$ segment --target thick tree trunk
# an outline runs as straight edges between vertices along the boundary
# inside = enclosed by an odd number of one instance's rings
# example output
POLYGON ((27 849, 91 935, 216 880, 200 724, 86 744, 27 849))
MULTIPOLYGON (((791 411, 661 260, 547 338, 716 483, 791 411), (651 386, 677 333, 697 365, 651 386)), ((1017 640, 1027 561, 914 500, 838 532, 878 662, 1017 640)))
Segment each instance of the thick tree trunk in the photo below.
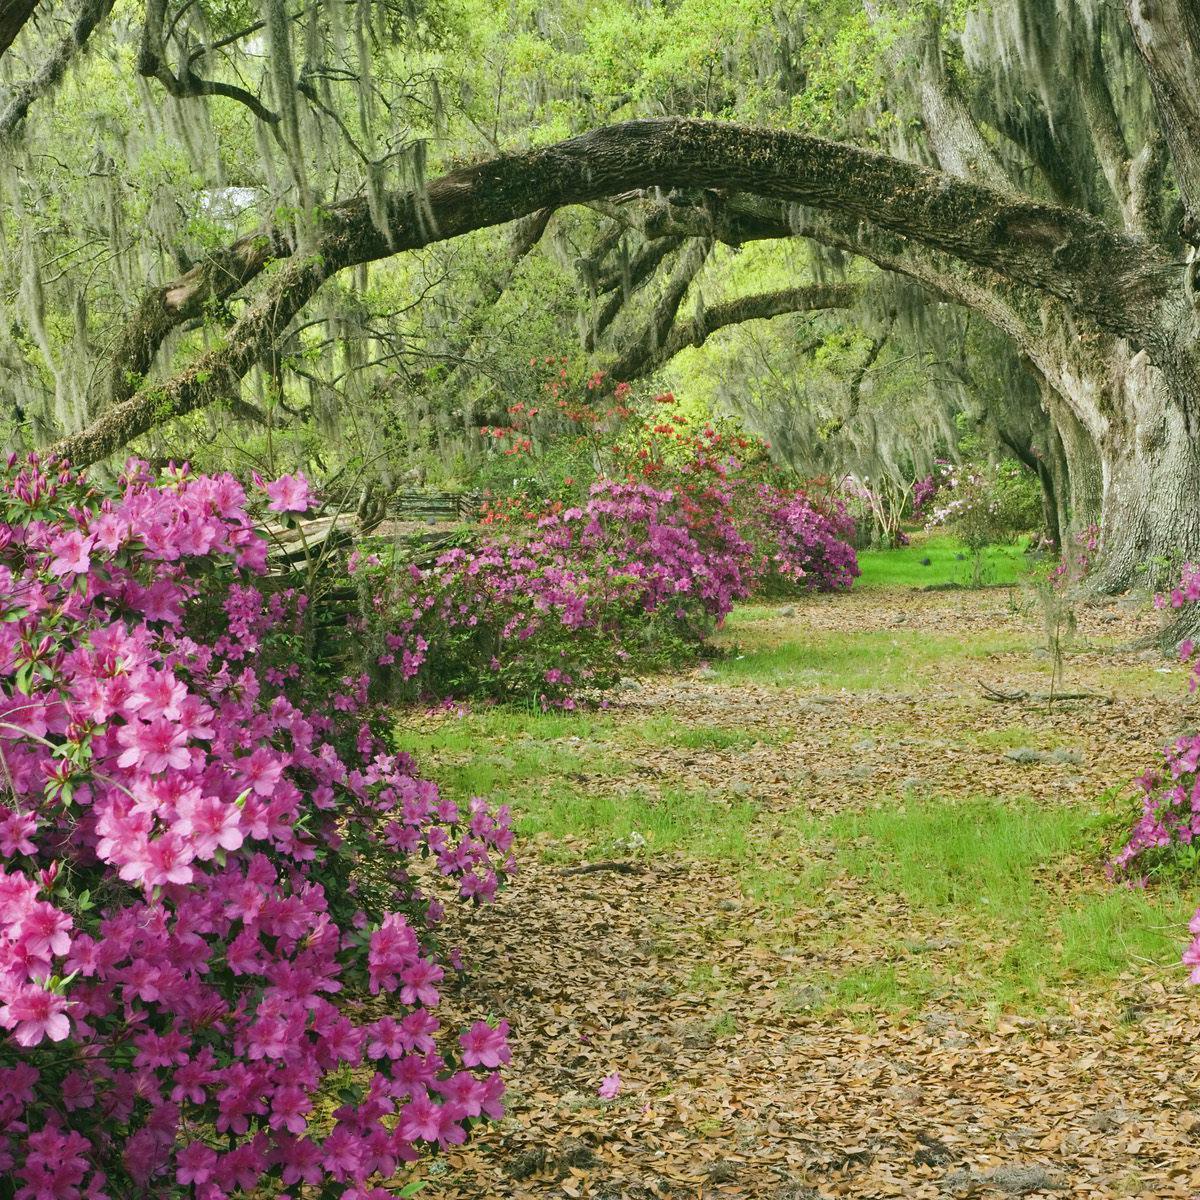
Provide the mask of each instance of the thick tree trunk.
POLYGON ((1103 486, 1101 522, 1101 558, 1092 584, 1097 591, 1120 591, 1141 583, 1157 591, 1172 586, 1184 561, 1200 561, 1200 446, 1181 409, 1161 385, 1138 396, 1137 426, 1131 422, 1101 441, 1100 452, 1103 486))
POLYGON ((1188 388, 1151 365, 1144 354, 1132 354, 1126 344, 1113 341, 1092 349, 1085 361, 1094 369, 1079 374, 1078 363, 1061 363, 1052 413, 1062 436, 1071 476, 1073 528, 1077 532, 1097 520, 1100 527, 1100 550, 1089 585, 1093 591, 1115 593, 1140 585, 1160 590, 1173 584, 1183 561, 1200 561, 1200 442, 1188 417, 1188 388))
POLYGON ((1057 551, 1061 551, 1063 543, 1059 490, 1053 472, 1045 462, 1038 462, 1036 471, 1041 489, 1042 512, 1047 541, 1057 551))
POLYGON ((1195 246, 1200 239, 1200 9, 1194 0, 1126 0, 1126 10, 1134 41, 1144 61, 1165 135, 1171 152, 1176 180, 1185 206, 1185 238, 1195 246))

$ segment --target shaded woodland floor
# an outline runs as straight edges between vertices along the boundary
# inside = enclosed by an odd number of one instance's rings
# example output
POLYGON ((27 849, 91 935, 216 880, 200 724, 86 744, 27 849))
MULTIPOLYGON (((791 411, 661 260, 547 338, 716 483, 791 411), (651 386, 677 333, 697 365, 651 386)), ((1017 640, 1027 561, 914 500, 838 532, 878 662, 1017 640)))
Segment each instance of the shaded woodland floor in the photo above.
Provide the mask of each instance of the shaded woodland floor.
POLYGON ((1191 1050, 1200 1004, 1177 962, 1193 900, 1164 883, 1143 891, 1108 885, 1102 867, 1134 812, 1128 780, 1154 763, 1155 749, 1191 719, 1182 668, 1151 654, 1122 648, 1154 624, 1146 609, 1118 603, 1083 610, 1062 686, 1104 697, 1066 704, 989 702, 980 685, 1044 693, 1051 682, 1040 610, 1025 590, 920 591, 868 584, 852 595, 738 610, 721 639, 730 654, 686 676, 627 687, 609 712, 563 717, 494 712, 408 718, 405 739, 450 793, 511 800, 522 821, 521 874, 469 931, 477 967, 451 1004, 508 1017, 513 1029, 510 1116, 426 1168, 430 1197, 774 1197, 998 1196, 1194 1197, 1200 1190, 1200 1069, 1191 1050), (611 1102, 596 1096, 601 1077, 619 1070, 624 1090, 611 1102))

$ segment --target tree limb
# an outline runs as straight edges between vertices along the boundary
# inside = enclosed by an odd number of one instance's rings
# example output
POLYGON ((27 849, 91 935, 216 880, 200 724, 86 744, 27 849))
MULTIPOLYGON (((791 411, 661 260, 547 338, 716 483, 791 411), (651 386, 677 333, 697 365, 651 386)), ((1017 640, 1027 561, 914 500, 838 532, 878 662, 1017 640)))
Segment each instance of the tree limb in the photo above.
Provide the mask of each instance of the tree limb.
POLYGON ((166 51, 163 27, 165 19, 166 0, 147 0, 142 37, 137 60, 137 70, 142 76, 157 79, 169 94, 177 98, 196 98, 210 96, 227 98, 245 106, 259 119, 273 128, 279 125, 280 116, 268 108, 253 94, 239 86, 200 78, 192 72, 192 59, 186 64, 182 75, 176 77, 165 60, 166 51))
POLYGON ((17 89, 0 115, 0 141, 10 138, 35 101, 57 86, 63 77, 69 64, 79 50, 85 45, 95 28, 110 13, 115 0, 83 0, 76 18, 69 32, 59 43, 33 78, 17 89))
POLYGON ((296 315, 329 275, 348 267, 510 220, 544 208, 584 202, 637 187, 724 188, 834 211, 842 220, 860 220, 1027 288, 1062 300, 1075 313, 1143 348, 1162 349, 1162 306, 1173 301, 1174 264, 1149 247, 1086 214, 999 191, 871 151, 802 134, 708 121, 671 118, 620 123, 550 146, 460 169, 417 189, 388 196, 386 229, 379 229, 364 198, 347 204, 326 218, 311 261, 291 263, 272 280, 263 298, 232 327, 229 343, 160 388, 130 398, 54 448, 82 464, 104 456, 160 422, 210 402, 197 372, 243 373, 262 350, 261 338, 283 330, 277 314, 296 315))
MULTIPOLYGON (((629 364, 624 374, 614 369, 609 373, 615 380, 630 380, 644 376, 659 368, 687 347, 698 347, 719 330, 753 320, 770 319, 781 315, 851 307, 860 300, 864 292, 863 286, 854 282, 810 285, 745 296, 706 308, 695 317, 676 326, 658 348, 643 356, 639 362, 629 364)), ((819 339, 812 348, 822 344, 819 339)))
POLYGON ((33 16, 40 0, 0 0, 0 58, 9 49, 24 26, 33 16))
MULTIPOLYGON (((939 166, 948 173, 963 179, 974 179, 1003 191, 1011 191, 1014 187, 1003 166, 985 140, 953 80, 946 71, 942 60, 939 32, 936 25, 926 22, 918 32, 888 46, 888 56, 894 69, 899 71, 904 67, 903 51, 907 50, 919 59, 916 90, 924 128, 939 166)), ((873 25, 885 30, 887 20, 875 0, 864 0, 864 9, 873 25)))
POLYGON ((167 336, 186 322, 204 317, 206 309, 231 297, 261 273, 271 261, 290 256, 293 248, 282 232, 276 231, 245 237, 199 263, 178 278, 147 293, 123 325, 109 356, 106 387, 101 395, 90 398, 93 414, 107 402, 119 403, 128 399, 143 385, 157 353, 167 336))
POLYGON ((680 246, 680 239, 669 237, 654 239, 641 246, 631 259, 598 280, 596 290, 600 293, 608 293, 603 303, 595 312, 583 336, 583 348, 590 353, 595 349, 597 341, 612 324, 631 295, 646 283, 666 258, 680 246))

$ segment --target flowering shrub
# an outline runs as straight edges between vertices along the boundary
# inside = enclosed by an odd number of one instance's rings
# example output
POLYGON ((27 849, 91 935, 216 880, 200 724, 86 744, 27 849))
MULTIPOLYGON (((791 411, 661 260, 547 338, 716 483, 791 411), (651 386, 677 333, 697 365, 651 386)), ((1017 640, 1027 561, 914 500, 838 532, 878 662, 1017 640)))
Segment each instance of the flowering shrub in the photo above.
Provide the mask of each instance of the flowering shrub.
POLYGON ((636 655, 639 662, 676 658, 686 645, 695 643, 747 593, 750 551, 729 520, 727 501, 711 496, 710 511, 701 514, 684 497, 643 484, 607 482, 594 485, 586 505, 548 513, 521 535, 443 554, 430 569, 393 573, 382 568, 367 579, 373 623, 384 644, 376 663, 389 669, 410 692, 436 696, 446 692, 507 698, 526 694, 570 707, 579 689, 611 685, 636 655))
MULTIPOLYGON (((465 813, 416 776, 410 758, 390 751, 368 721, 364 679, 348 679, 340 693, 318 698, 291 653, 304 598, 253 586, 267 559, 236 480, 176 471, 160 482, 136 462, 107 493, 60 464, 31 459, 0 472, 0 1187, 13 1200, 189 1196, 209 1200, 281 1185, 362 1200, 393 1194, 376 1185, 426 1145, 462 1142, 473 1119, 500 1115, 506 1026, 477 1022, 451 1046, 440 1040, 435 1008, 446 967, 430 945, 430 929, 442 914, 438 878, 468 901, 488 901, 510 865, 507 816, 475 800, 465 813)), ((304 511, 309 493, 301 476, 266 486, 274 512, 304 511)))
POLYGON ((928 518, 927 527, 941 526, 951 529, 973 550, 981 550, 989 545, 1014 541, 1020 534, 1036 530, 1042 522, 1036 482, 1017 462, 1005 462, 995 466, 968 463, 951 466, 944 474, 938 492, 938 504, 928 518))
POLYGON ((747 506, 750 510, 742 526, 758 552, 755 573, 755 591, 766 594, 787 594, 796 590, 831 591, 848 589, 860 572, 853 544, 854 524, 840 499, 832 498, 824 509, 817 507, 803 491, 787 492, 763 483, 748 493, 753 498, 747 506))
MULTIPOLYGON (((675 411, 667 418, 652 415, 644 418, 627 442, 614 446, 615 467, 631 478, 650 478, 678 493, 700 521, 715 497, 750 547, 750 590, 771 594, 805 591, 845 590, 859 573, 854 549, 855 526, 840 495, 787 486, 770 460, 769 445, 728 422, 709 422, 695 432, 687 430, 688 421, 675 411)), ((667 411, 678 405, 673 393, 654 396, 652 404, 667 411)))
MULTIPOLYGON (((1200 842, 1200 733, 1187 733, 1163 749, 1163 768, 1147 771, 1135 781, 1141 793, 1141 812, 1125 845, 1109 864, 1110 875, 1149 871, 1172 856, 1187 856, 1194 866, 1200 842)), ((1200 566, 1186 563, 1179 585, 1166 597, 1156 597, 1156 606, 1179 609, 1200 602, 1200 566)), ((1190 982, 1200 985, 1200 908, 1188 925, 1193 939, 1183 954, 1183 962, 1191 968, 1190 982)), ((1192 662, 1188 683, 1189 692, 1195 692, 1200 681, 1200 657, 1192 640, 1186 640, 1179 645, 1180 662, 1192 662)))
POLYGON ((498 432, 530 461, 520 475, 506 470, 511 490, 486 493, 479 518, 490 538, 473 549, 452 551, 424 572, 414 567, 400 576, 385 569, 360 577, 376 667, 386 668, 405 694, 538 698, 543 704, 573 705, 580 691, 605 687, 629 670, 678 662, 729 612, 734 601, 756 591, 774 594, 845 589, 858 573, 853 524, 841 499, 787 486, 770 460, 769 445, 725 420, 694 427, 671 392, 640 400, 621 382, 609 392, 601 372, 584 381, 580 398, 572 398, 566 359, 531 364, 550 371, 543 405, 510 405, 511 425, 498 432))
POLYGON ((910 499, 911 515, 918 520, 924 513, 926 508, 935 497, 943 485, 949 473, 949 464, 939 463, 936 471, 914 481, 910 499))

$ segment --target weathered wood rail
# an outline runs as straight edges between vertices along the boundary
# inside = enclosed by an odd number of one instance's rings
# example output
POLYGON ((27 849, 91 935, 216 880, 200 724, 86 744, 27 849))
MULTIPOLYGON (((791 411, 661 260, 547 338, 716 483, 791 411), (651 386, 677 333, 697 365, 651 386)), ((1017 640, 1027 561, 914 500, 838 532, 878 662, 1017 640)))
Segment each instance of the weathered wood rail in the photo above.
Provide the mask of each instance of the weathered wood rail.
POLYGON ((415 559, 461 540, 449 526, 471 521, 478 510, 479 495, 468 493, 402 491, 391 495, 383 507, 384 515, 369 531, 363 531, 357 510, 347 497, 321 496, 326 513, 285 526, 274 519, 260 526, 270 542, 269 557, 279 570, 293 567, 330 549, 355 542, 367 548, 403 542, 413 550, 415 559))

